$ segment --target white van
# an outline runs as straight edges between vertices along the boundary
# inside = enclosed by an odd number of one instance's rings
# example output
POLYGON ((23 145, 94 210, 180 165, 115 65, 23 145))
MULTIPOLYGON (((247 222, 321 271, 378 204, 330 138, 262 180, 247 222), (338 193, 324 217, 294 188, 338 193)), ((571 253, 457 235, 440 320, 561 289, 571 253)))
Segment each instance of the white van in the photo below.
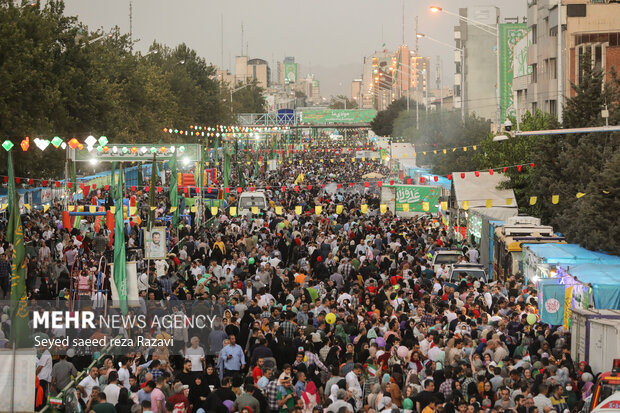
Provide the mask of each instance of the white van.
POLYGON ((259 212, 264 212, 267 208, 268 204, 267 199, 263 191, 259 191, 257 192, 242 192, 239 197, 238 204, 238 214, 243 215, 250 213, 252 213, 252 208, 257 207, 259 212))

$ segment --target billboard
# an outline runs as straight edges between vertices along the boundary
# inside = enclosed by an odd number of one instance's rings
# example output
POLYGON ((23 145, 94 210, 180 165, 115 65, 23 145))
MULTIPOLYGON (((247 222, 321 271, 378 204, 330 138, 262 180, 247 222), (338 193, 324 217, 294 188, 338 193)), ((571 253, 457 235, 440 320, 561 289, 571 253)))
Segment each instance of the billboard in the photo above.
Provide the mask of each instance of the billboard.
POLYGON ((285 84, 294 83, 296 83, 298 78, 298 65, 295 63, 285 63, 284 66, 284 78, 285 84))
MULTIPOLYGON (((512 83, 514 76, 514 54, 516 46, 522 39, 527 38, 528 32, 527 23, 512 23, 508 24, 500 24, 500 33, 499 31, 500 41, 500 119, 502 123, 506 119, 507 115, 513 115, 517 112, 514 107, 512 83)), ((524 61, 527 62, 527 54, 524 61)), ((521 67, 517 69, 523 70, 521 67)))
POLYGON ((395 211, 407 212, 403 207, 404 203, 409 205, 408 212, 437 213, 438 209, 439 200, 441 193, 441 188, 432 186, 399 185, 394 186, 396 191, 395 202, 395 211), (424 203, 428 203, 428 210, 425 210, 424 203))
POLYGON ((313 109, 310 109, 301 111, 301 122, 305 124, 320 124, 343 123, 367 123, 372 121, 378 112, 374 109, 364 109, 360 110, 356 109, 347 110, 341 109, 321 109, 317 110, 313 109))

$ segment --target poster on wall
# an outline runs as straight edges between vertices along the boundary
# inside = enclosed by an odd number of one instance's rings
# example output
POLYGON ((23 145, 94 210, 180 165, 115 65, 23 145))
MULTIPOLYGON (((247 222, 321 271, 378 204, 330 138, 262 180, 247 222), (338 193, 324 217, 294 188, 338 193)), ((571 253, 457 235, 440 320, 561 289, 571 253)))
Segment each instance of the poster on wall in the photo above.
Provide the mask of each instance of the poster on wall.
POLYGON ((145 235, 144 239, 145 243, 145 259, 162 259, 166 258, 167 249, 166 246, 166 227, 154 227, 149 231, 145 231, 145 235))

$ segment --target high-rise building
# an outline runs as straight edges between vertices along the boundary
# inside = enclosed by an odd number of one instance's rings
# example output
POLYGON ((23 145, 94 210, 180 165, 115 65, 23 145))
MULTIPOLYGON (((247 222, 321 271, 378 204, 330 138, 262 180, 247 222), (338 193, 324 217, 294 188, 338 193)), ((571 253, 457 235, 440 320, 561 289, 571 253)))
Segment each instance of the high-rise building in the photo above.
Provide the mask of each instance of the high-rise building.
POLYGON ((362 108, 374 108, 378 110, 383 110, 393 101, 392 90, 392 75, 391 71, 393 54, 385 50, 380 52, 376 52, 370 56, 364 58, 362 77, 362 93, 361 91, 362 108))
POLYGON ((459 20, 459 25, 454 27, 454 35, 457 48, 464 50, 464 63, 462 68, 460 54, 456 66, 454 93, 455 99, 454 104, 456 109, 465 104, 465 113, 475 113, 479 116, 493 120, 497 118, 497 107, 496 88, 498 75, 497 52, 497 37, 481 25, 494 26, 499 30, 499 22, 500 12, 498 8, 493 6, 474 6, 472 7, 459 9, 459 14, 464 18, 459 20))
MULTIPOLYGON (((271 70, 267 61, 260 59, 250 59, 246 56, 236 56, 235 61, 235 72, 232 76, 232 84, 236 85, 240 83, 244 83, 255 80, 257 81, 258 85, 265 89, 269 88, 271 81, 271 70)), ((222 73, 222 80, 226 81, 230 81, 230 77, 222 73)), ((220 75, 218 74, 218 80, 220 75)))
POLYGON ((581 80, 580 61, 589 53, 592 66, 604 71, 605 81, 610 81, 612 68, 620 69, 620 30, 618 24, 620 13, 620 4, 610 0, 562 0, 560 9, 557 0, 529 0, 528 5, 528 26, 531 32, 531 43, 528 49, 528 62, 531 66, 526 98, 527 108, 533 111, 539 109, 561 118, 562 105, 566 98, 574 96, 571 84, 579 84, 581 80), (558 42, 558 25, 561 20, 561 37, 558 42), (558 43, 560 44, 560 52, 558 58, 558 43))
POLYGON ((258 85, 264 89, 266 89, 270 86, 271 80, 271 71, 269 67, 268 62, 262 59, 255 58, 248 61, 248 70, 250 79, 257 81, 258 85))
POLYGON ((361 104, 362 80, 363 79, 354 79, 351 84, 351 100, 356 103, 359 108, 361 104))

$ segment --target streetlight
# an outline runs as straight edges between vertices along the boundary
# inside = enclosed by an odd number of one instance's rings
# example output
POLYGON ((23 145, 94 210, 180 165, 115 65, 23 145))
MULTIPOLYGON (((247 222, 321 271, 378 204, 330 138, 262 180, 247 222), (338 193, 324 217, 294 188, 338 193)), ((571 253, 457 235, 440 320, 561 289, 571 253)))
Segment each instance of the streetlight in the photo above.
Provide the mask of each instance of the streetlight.
MULTIPOLYGON (((501 113, 500 92, 500 48, 499 27, 499 23, 495 26, 494 26, 471 19, 461 15, 444 9, 434 5, 429 7, 430 11, 434 13, 438 13, 442 12, 455 17, 481 30, 490 35, 495 36, 496 40, 496 114, 497 130, 500 131, 500 117, 501 113)), ((462 67, 462 76, 464 73, 463 60, 462 67)))
POLYGON ((233 99, 233 93, 235 93, 240 90, 245 88, 251 85, 251 83, 247 83, 243 85, 234 89, 231 89, 230 92, 230 103, 231 113, 233 110, 233 105, 232 107, 233 99))
POLYGON ((111 38, 113 37, 113 33, 111 32, 107 32, 109 33, 104 33, 104 34, 99 36, 94 39, 88 41, 87 44, 89 45, 94 43, 100 40, 107 38, 111 38))
POLYGON ((30 1, 20 6, 20 9, 23 9, 27 7, 35 7, 37 5, 37 1, 30 1))
POLYGON ((461 110, 462 120, 464 121, 465 117, 464 106, 464 88, 465 84, 464 79, 464 55, 465 51, 464 48, 459 48, 453 45, 440 41, 429 36, 423 33, 416 33, 416 37, 422 39, 426 39, 449 48, 456 50, 460 53, 461 69, 460 84, 461 82, 461 110))

